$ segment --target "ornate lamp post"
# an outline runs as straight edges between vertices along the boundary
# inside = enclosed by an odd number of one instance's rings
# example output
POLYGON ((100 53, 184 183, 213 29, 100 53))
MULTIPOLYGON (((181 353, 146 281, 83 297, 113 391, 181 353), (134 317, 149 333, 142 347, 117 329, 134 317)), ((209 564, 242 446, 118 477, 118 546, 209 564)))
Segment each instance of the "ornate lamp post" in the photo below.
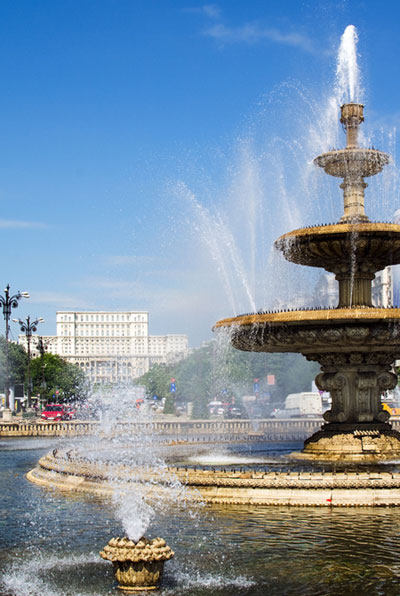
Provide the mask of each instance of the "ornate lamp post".
MULTIPOLYGON (((10 414, 9 405, 9 383, 10 379, 9 368, 9 321, 12 309, 18 307, 18 303, 21 298, 29 298, 29 292, 18 292, 14 295, 10 295, 10 285, 8 284, 4 291, 4 295, 0 295, 0 303, 5 321, 6 354, 5 395, 5 411, 7 412, 6 417, 10 414)), ((4 413, 3 414, 3 418, 5 418, 4 413)))
POLYGON ((37 331, 37 325, 45 320, 41 317, 33 321, 30 320, 30 316, 27 316, 26 320, 22 321, 21 319, 13 319, 13 322, 17 322, 20 326, 21 331, 26 334, 27 342, 28 364, 28 376, 27 399, 27 407, 30 408, 31 406, 31 386, 30 363, 31 358, 30 349, 30 345, 32 333, 37 331))
POLYGON ((42 378, 40 388, 40 397, 42 405, 45 401, 45 394, 47 387, 45 376, 45 367, 44 356, 50 343, 51 343, 52 339, 48 339, 47 341, 43 341, 43 337, 39 336, 37 344, 37 348, 40 354, 41 360, 41 370, 42 378))

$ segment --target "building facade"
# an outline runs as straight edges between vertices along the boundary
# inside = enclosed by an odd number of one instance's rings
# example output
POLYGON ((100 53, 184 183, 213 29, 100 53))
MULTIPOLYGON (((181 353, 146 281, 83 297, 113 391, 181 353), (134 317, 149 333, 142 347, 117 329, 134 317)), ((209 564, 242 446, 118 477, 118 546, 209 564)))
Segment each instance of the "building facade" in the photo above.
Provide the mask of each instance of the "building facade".
MULTIPOLYGON (((399 301, 396 298, 396 290, 400 285, 396 280, 397 271, 400 266, 393 267, 389 266, 382 270, 377 272, 372 282, 372 286, 371 290, 372 296, 372 302, 374 306, 384 308, 398 305, 399 301)), ((336 308, 339 299, 338 284, 333 273, 323 273, 319 278, 315 292, 315 302, 318 306, 321 305, 327 308, 336 308)))
POLYGON ((320 275, 316 285, 315 292, 315 301, 316 305, 321 306, 325 308, 334 308, 337 306, 339 297, 338 284, 333 273, 324 272, 320 275))
POLYGON ((374 306, 383 308, 392 306, 395 304, 394 295, 393 272, 393 268, 389 266, 382 270, 376 273, 372 283, 372 301, 374 306))
MULTIPOLYGON (((186 356, 188 352, 188 339, 186 335, 166 335, 150 336, 148 329, 149 316, 147 311, 58 311, 56 317, 56 336, 44 336, 43 340, 48 352, 57 354, 69 362, 76 364, 85 372, 92 383, 112 384, 129 382, 147 372, 153 363, 167 363, 178 360, 186 356)), ((31 352, 33 357, 38 355, 37 337, 31 336, 31 352)), ((26 337, 22 334, 18 340, 26 348, 26 337)))

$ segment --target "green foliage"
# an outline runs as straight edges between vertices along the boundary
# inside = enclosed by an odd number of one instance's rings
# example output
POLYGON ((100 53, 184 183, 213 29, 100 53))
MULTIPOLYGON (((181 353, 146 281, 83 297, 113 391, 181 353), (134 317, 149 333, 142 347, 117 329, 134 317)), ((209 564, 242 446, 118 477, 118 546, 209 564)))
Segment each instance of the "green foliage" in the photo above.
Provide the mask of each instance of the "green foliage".
POLYGON ((193 401, 193 405, 192 418, 195 419, 205 419, 209 418, 209 413, 208 404, 209 400, 206 395, 196 397, 193 401))
MULTIPOLYGON (((53 394, 58 389, 60 401, 67 401, 73 398, 82 399, 86 397, 88 392, 88 383, 86 377, 77 365, 68 363, 60 357, 55 355, 46 353, 43 357, 39 357, 31 360, 30 369, 33 387, 32 396, 42 393, 43 369, 47 388, 45 395, 50 402, 53 394)), ((19 383, 24 383, 27 387, 28 365, 28 357, 24 347, 9 341, 9 376, 10 386, 19 383)), ((4 390, 6 377, 6 339, 0 335, 0 391, 4 390)))
POLYGON ((137 385, 145 385, 149 396, 156 395, 161 398, 166 398, 169 393, 171 374, 167 366, 160 364, 156 364, 150 368, 150 370, 137 381, 137 385))
POLYGON ((175 402, 193 402, 193 418, 203 418, 208 416, 207 403, 213 399, 231 400, 240 401, 240 396, 253 394, 254 377, 259 379, 260 395, 269 395, 271 403, 281 403, 289 393, 309 391, 313 380, 318 372, 318 364, 307 362, 301 354, 283 353, 268 354, 245 352, 233 349, 229 343, 213 341, 202 347, 193 351, 187 358, 171 365, 155 365, 147 373, 137 380, 137 384, 146 386, 148 394, 166 398, 170 395, 169 391, 171 378, 175 378, 176 385, 175 402), (267 385, 267 375, 275 375, 275 385, 267 385))
POLYGON ((74 399, 83 399, 87 396, 88 390, 88 383, 85 375, 81 369, 76 365, 67 362, 57 355, 46 353, 42 356, 31 360, 31 375, 33 386, 33 395, 44 393, 42 388, 43 374, 46 384, 45 396, 48 401, 58 401, 62 402, 74 399), (59 391, 56 400, 51 397, 59 391))
POLYGON ((171 394, 167 396, 164 407, 163 412, 165 414, 175 414, 176 411, 174 398, 171 394))
MULTIPOLYGON (((24 383, 25 375, 28 359, 27 354, 23 347, 17 344, 9 342, 9 377, 10 385, 14 385, 16 383, 24 383)), ((6 341, 4 337, 0 336, 0 390, 3 391, 5 386, 6 376, 6 341)))

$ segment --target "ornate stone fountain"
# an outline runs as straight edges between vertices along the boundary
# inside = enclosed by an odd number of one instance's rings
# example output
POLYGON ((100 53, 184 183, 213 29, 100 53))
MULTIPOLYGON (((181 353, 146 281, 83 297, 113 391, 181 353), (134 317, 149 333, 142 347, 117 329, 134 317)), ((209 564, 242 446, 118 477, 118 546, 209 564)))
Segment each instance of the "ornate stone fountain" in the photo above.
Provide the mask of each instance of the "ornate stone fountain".
POLYGON ((162 538, 157 538, 150 540, 143 538, 136 542, 125 537, 121 538, 112 538, 100 553, 100 557, 113 563, 115 576, 118 582, 118 587, 125 592, 136 591, 145 591, 157 589, 162 579, 163 569, 165 561, 173 558, 174 553, 162 538))
POLYGON ((322 371, 316 378, 317 388, 331 392, 332 408, 323 415, 326 421, 321 430, 307 440, 301 457, 325 460, 375 460, 400 457, 400 433, 393 430, 388 422, 389 415, 381 406, 381 394, 397 385, 397 376, 392 369, 396 359, 400 359, 400 308, 377 308, 372 305, 371 284, 376 272, 388 266, 400 263, 400 225, 388 223, 375 223, 370 221, 364 211, 364 191, 367 186, 363 178, 378 174, 389 161, 389 155, 377 150, 358 147, 358 129, 364 120, 362 104, 348 103, 341 107, 341 121, 347 133, 347 148, 327 152, 317 157, 313 162, 328 174, 343 179, 344 214, 337 224, 302 228, 283 235, 274 243, 286 259, 297 264, 323 268, 335 274, 339 287, 339 303, 336 309, 304 310, 250 314, 222 320, 216 324, 216 328, 229 328, 233 346, 241 350, 265 352, 300 352, 309 360, 318 361, 322 371))

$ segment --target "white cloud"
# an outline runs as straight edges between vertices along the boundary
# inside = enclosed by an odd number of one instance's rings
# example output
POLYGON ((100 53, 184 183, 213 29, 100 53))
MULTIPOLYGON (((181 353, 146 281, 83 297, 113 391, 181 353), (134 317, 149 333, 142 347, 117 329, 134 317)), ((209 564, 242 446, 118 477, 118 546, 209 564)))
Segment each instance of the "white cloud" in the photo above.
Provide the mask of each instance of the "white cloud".
POLYGON ((0 228, 5 229, 16 229, 39 228, 43 228, 47 226, 43 223, 37 222, 24 221, 16 220, 12 220, 0 219, 0 228))
POLYGON ((55 305, 57 309, 74 308, 79 309, 90 308, 94 306, 86 302, 79 296, 75 296, 54 292, 36 292, 31 294, 29 300, 30 303, 38 304, 38 303, 50 305, 55 305))
POLYGON ((212 19, 218 19, 221 14, 221 10, 219 6, 215 4, 206 4, 201 6, 185 8, 185 12, 196 14, 201 14, 206 16, 212 19))
POLYGON ((112 266, 138 265, 146 265, 146 267, 157 260, 153 257, 149 256, 131 255, 111 255, 106 258, 106 264, 112 266))
POLYGON ((150 291, 145 289, 141 284, 133 280, 125 280, 97 277, 90 277, 75 283, 79 286, 81 292, 88 290, 94 293, 96 302, 104 302, 109 299, 122 301, 131 300, 137 301, 147 296, 150 291), (101 292, 101 294, 96 294, 96 291, 101 292))
POLYGON ((207 16, 211 18, 215 18, 215 19, 219 18, 220 14, 221 14, 221 10, 217 5, 213 4, 207 4, 202 7, 203 11, 203 13, 207 16))
POLYGON ((229 27, 223 24, 217 24, 204 30, 204 35, 208 36, 223 44, 226 43, 244 43, 253 44, 265 40, 289 46, 297 47, 307 52, 314 52, 313 42, 307 37, 296 32, 283 32, 276 29, 266 28, 261 27, 256 24, 248 23, 238 27, 229 27))

